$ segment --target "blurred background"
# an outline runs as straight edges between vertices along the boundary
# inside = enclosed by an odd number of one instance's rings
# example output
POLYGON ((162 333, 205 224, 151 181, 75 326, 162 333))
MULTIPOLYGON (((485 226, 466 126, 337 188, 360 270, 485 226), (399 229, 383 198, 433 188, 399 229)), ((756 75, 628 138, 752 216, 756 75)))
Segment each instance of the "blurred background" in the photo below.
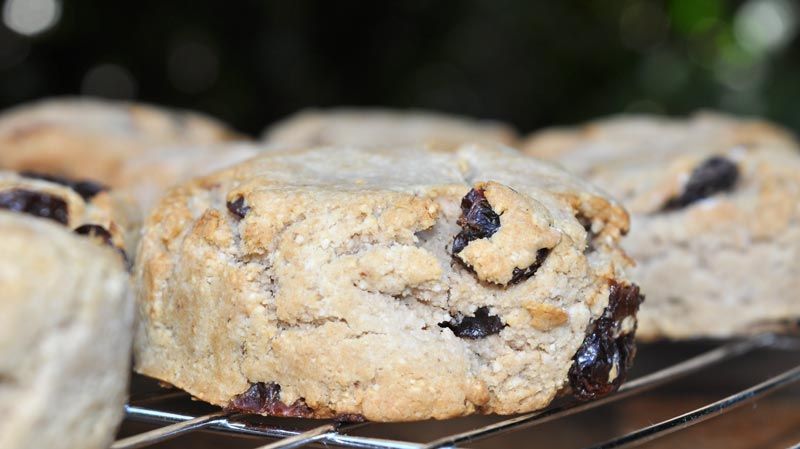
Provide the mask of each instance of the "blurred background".
POLYGON ((790 0, 681 0, 659 1, 629 0, 550 2, 525 0, 413 1, 393 2, 257 1, 218 2, 213 0, 112 2, 97 0, 3 0, 0 33, 0 108, 48 95, 86 94, 139 100, 201 110, 217 116, 250 133, 258 133, 265 124, 305 106, 384 105, 395 107, 418 107, 507 120, 524 131, 552 124, 577 122, 603 114, 642 111, 682 114, 703 107, 764 116, 800 130, 800 109, 795 102, 800 95, 800 45, 796 36, 800 5, 790 0))

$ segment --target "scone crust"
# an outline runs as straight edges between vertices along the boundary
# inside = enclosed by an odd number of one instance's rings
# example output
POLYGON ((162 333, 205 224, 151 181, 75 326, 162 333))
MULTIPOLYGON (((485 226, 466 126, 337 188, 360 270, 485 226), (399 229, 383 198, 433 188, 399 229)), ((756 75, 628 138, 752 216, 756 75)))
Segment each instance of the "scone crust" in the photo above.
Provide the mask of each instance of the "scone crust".
POLYGON ((795 140, 788 132, 766 122, 702 112, 684 120, 634 116, 604 120, 573 129, 546 130, 531 136, 525 149, 528 154, 553 160, 589 179, 621 201, 632 214, 631 234, 622 244, 638 265, 629 273, 641 286, 648 299, 641 309, 638 337, 645 339, 672 338, 724 337, 753 332, 800 317, 800 305, 795 296, 800 286, 800 151, 795 140), (732 187, 677 208, 669 205, 684 192, 693 172, 713 160, 722 160, 735 167, 736 181, 732 187))
POLYGON ((516 142, 517 134, 511 126, 495 121, 477 119, 418 110, 397 110, 372 108, 336 108, 325 110, 304 110, 271 126, 264 132, 263 141, 275 145, 289 147, 304 147, 326 145, 379 145, 383 146, 425 144, 435 147, 444 147, 469 142, 490 143, 511 145, 516 142))
POLYGON ((30 170, 80 179, 92 179, 114 186, 121 168, 130 157, 159 146, 174 144, 198 144, 215 142, 237 138, 236 133, 215 120, 193 113, 163 109, 148 105, 95 99, 64 97, 26 104, 4 111, 0 116, 0 168, 15 170, 30 170))
POLYGON ((259 413, 314 417, 357 415, 376 421, 402 421, 460 416, 472 413, 515 413, 542 408, 568 386, 567 374, 592 322, 602 315, 609 302, 612 282, 627 283, 623 270, 629 263, 617 244, 628 225, 627 213, 592 187, 547 164, 535 162, 505 147, 467 145, 446 154, 417 148, 379 148, 329 147, 263 155, 227 170, 179 186, 166 195, 147 220, 136 269, 140 315, 135 347, 135 370, 181 387, 204 401, 259 413), (490 238, 473 240, 466 246, 491 244, 466 256, 452 254, 452 241, 459 231, 460 202, 471 189, 482 192, 499 215, 500 229, 490 238), (478 335, 460 332, 459 326, 480 315, 502 325, 478 335), (533 274, 514 283, 507 278, 517 269, 526 269, 540 248, 549 253, 533 274), (589 233, 581 220, 593 223, 589 233), (523 245, 513 246, 515 233, 523 245))

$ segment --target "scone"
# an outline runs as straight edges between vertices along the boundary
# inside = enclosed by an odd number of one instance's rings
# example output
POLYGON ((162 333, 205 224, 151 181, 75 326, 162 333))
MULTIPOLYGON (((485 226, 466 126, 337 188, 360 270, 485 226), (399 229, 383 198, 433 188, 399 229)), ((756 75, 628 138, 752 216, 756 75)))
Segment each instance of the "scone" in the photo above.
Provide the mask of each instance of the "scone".
POLYGON ((205 144, 227 140, 237 137, 230 129, 215 120, 193 113, 163 109, 147 105, 95 99, 69 98, 57 98, 18 106, 0 114, 0 168, 15 170, 28 170, 78 179, 92 179, 115 187, 121 167, 130 158, 157 146, 205 144))
POLYGON ((450 145, 471 142, 511 144, 516 140, 516 133, 510 126, 497 122, 416 110, 403 111, 397 110, 361 108, 340 108, 325 110, 310 110, 302 111, 268 128, 264 134, 264 139, 267 143, 289 147, 305 147, 319 145, 339 145, 343 144, 388 146, 395 145, 410 145, 422 143, 450 145))
POLYGON ((630 274, 641 286, 648 299, 640 314, 639 338, 659 338, 728 337, 799 317, 800 259, 800 152, 789 133, 763 122, 702 113, 684 120, 637 116, 607 119, 570 130, 546 130, 531 137, 524 149, 528 154, 553 159, 591 180, 623 202, 632 215, 631 234, 622 245, 638 264, 630 274))
POLYGON ((91 181, 79 181, 31 172, 19 173, 0 170, 0 210, 4 209, 54 221, 81 235, 88 235, 118 249, 126 261, 134 244, 135 230, 131 229, 131 223, 140 222, 135 207, 123 197, 112 194, 107 187, 91 181))
POLYGON ((189 148, 182 146, 169 146, 132 156, 124 165, 116 182, 120 190, 136 201, 142 211, 149 211, 168 188, 198 176, 206 175, 253 157, 263 150, 264 145, 257 145, 245 142, 228 142, 202 145, 193 145, 189 148))
POLYGON ((590 186, 549 164, 537 162, 505 147, 468 145, 448 152, 431 152, 417 147, 387 148, 326 147, 286 152, 270 152, 223 171, 194 180, 169 191, 146 221, 135 272, 138 291, 139 321, 134 347, 136 371, 182 388, 201 400, 236 410, 269 415, 397 421, 446 418, 475 413, 517 413, 543 408, 561 391, 587 400, 614 391, 622 382, 634 355, 635 314, 641 298, 623 272, 629 261, 617 245, 629 222, 623 209, 590 186))
POLYGON ((47 448, 52 449, 107 449, 122 417, 129 370, 133 312, 133 302, 129 295, 129 278, 117 251, 77 234, 56 221, 5 211, 0 211, 0 373, 0 447, 7 449, 47 448))

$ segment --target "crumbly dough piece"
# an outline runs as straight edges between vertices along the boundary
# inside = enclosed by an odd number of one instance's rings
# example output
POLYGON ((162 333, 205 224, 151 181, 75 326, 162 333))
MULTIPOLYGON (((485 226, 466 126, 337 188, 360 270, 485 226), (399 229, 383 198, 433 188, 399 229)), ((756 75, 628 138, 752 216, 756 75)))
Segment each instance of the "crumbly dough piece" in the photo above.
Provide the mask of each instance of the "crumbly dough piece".
POLYGON ((632 361, 636 310, 641 299, 622 271, 630 263, 617 244, 629 225, 626 212, 589 185, 548 164, 532 160, 511 149, 492 145, 466 145, 448 152, 428 151, 419 146, 398 148, 325 147, 285 152, 270 152, 223 171, 172 188, 146 221, 135 272, 139 310, 134 369, 184 389, 199 399, 238 410, 271 415, 394 421, 440 419, 475 413, 517 413, 543 408, 561 391, 587 400, 617 389, 632 361))
POLYGON ((204 144, 233 139, 239 137, 226 126, 213 119, 194 113, 164 109, 142 104, 95 99, 65 97, 44 100, 12 108, 0 114, 0 168, 22 171, 28 170, 78 179, 92 179, 116 188, 120 170, 129 158, 165 145, 185 145, 204 144))
POLYGON ((800 317, 800 303, 795 296, 800 289, 800 158, 797 145, 789 133, 765 122, 702 112, 687 119, 638 116, 611 118, 571 129, 544 130, 529 138, 523 150, 530 155, 551 159, 596 183, 622 202, 632 215, 631 234, 622 245, 637 263, 630 276, 640 284, 648 299, 641 311, 638 336, 645 339, 666 338, 729 337, 800 317))
POLYGON ((418 110, 401 110, 358 108, 336 108, 325 110, 305 110, 271 126, 264 133, 263 140, 272 144, 291 147, 305 147, 319 145, 336 145, 343 144, 388 146, 426 143, 433 146, 448 146, 468 142, 513 144, 518 136, 511 126, 495 121, 483 120, 418 110))
POLYGON ((47 448, 52 449, 104 449, 109 447, 122 416, 128 378, 133 324, 133 301, 129 294, 128 274, 117 252, 76 234, 54 221, 6 211, 0 211, 0 375, 0 447, 7 449, 47 448))

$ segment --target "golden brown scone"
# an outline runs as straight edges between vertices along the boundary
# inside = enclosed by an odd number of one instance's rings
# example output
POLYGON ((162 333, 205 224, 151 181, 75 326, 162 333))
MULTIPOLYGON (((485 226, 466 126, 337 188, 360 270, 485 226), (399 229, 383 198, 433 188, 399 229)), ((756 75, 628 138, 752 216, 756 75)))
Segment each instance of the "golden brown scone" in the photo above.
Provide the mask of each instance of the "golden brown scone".
POLYGON ((130 348, 133 330, 133 302, 130 296, 128 273, 116 250, 77 234, 54 220, 0 210, 0 355, 0 447, 7 449, 47 448, 52 449, 104 449, 109 447, 122 416, 130 367, 130 348))
POLYGON ((641 298, 622 270, 629 264, 617 243, 628 227, 627 213, 592 187, 548 164, 537 162, 503 146, 466 145, 448 152, 431 152, 418 147, 386 148, 325 147, 289 152, 270 152, 231 168, 174 188, 162 199, 145 224, 135 276, 138 285, 139 323, 135 345, 136 371, 168 382, 207 402, 249 412, 283 416, 364 418, 377 421, 402 421, 451 417, 475 413, 516 413, 545 408, 559 392, 570 391, 581 399, 592 399, 619 387, 632 360, 636 310, 641 298))
POLYGON ((264 133, 264 141, 274 145, 290 147, 305 147, 319 145, 368 145, 389 146, 422 144, 449 146, 467 142, 513 144, 518 136, 511 126, 498 122, 417 110, 401 110, 358 108, 337 108, 325 110, 305 110, 271 126, 264 133))
POLYGON ((239 137, 229 128, 213 119, 194 113, 164 109, 142 104, 95 99, 69 97, 44 100, 12 108, 0 114, 0 168, 15 170, 28 170, 78 179, 91 179, 115 187, 120 170, 129 158, 164 145, 191 145, 218 142, 239 137))
POLYGON ((523 149, 530 155, 551 159, 594 182, 620 200, 632 214, 632 232, 622 245, 637 263, 630 277, 640 283, 648 299, 640 314, 639 338, 661 338, 727 337, 800 316, 800 303, 795 296, 800 287, 800 153, 790 133, 762 121, 705 113, 682 119, 641 116, 610 118, 572 129, 546 130, 533 135, 523 149))

